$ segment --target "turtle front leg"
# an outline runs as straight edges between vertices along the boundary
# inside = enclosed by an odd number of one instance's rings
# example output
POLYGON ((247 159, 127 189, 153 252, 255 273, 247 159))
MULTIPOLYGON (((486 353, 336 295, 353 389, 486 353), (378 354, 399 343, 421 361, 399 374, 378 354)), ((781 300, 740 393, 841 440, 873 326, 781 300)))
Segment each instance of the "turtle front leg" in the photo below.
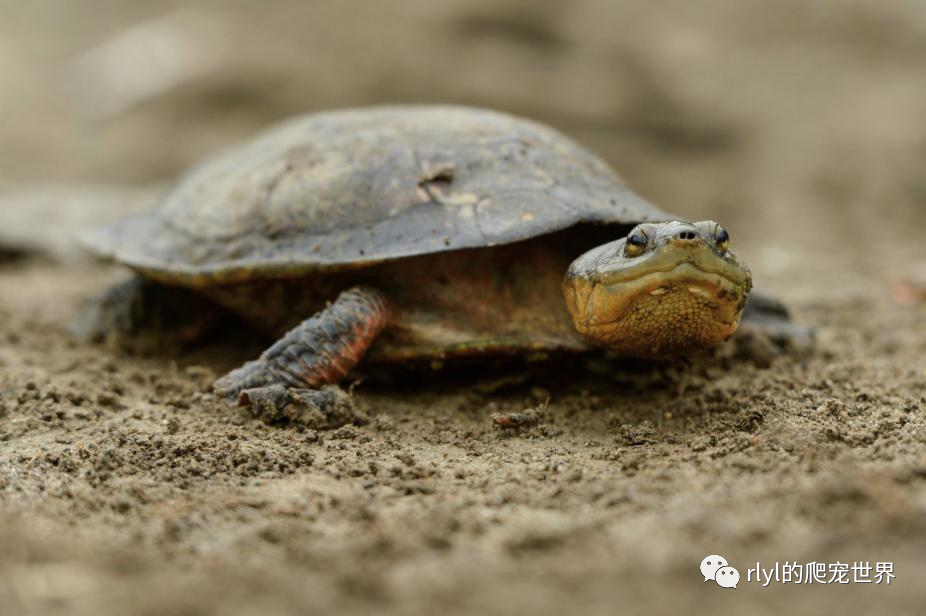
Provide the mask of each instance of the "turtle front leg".
POLYGON ((247 363, 216 381, 214 391, 239 406, 249 407, 255 414, 270 420, 285 418, 305 422, 306 414, 314 419, 310 423, 331 427, 344 423, 343 416, 347 414, 348 397, 335 386, 360 362, 373 342, 389 321, 390 309, 388 299, 375 288, 361 286, 346 290, 329 306, 291 330, 255 360, 247 363))
POLYGON ((769 295, 753 290, 750 294, 743 312, 741 324, 736 337, 742 341, 754 338, 758 335, 769 340, 782 349, 790 349, 804 352, 813 346, 814 338, 814 330, 810 326, 794 322, 788 310, 780 301, 769 295))

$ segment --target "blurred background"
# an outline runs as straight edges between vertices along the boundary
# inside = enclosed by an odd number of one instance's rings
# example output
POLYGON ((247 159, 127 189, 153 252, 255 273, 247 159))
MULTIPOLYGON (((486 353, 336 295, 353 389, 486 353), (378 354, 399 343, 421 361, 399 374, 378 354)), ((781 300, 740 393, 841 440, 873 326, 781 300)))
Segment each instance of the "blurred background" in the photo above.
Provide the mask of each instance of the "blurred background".
POLYGON ((388 102, 448 102, 487 106, 535 118, 555 126, 606 158, 638 192, 667 210, 692 218, 714 217, 732 229, 735 243, 765 283, 786 294, 804 288, 839 294, 838 283, 818 290, 819 275, 852 281, 894 270, 920 253, 926 202, 926 5, 918 0, 728 1, 541 0, 265 1, 228 0, 195 2, 106 0, 0 0, 0 202, 10 231, 28 210, 48 221, 47 208, 66 201, 80 209, 113 211, 141 203, 188 165, 287 116, 324 109, 388 102))

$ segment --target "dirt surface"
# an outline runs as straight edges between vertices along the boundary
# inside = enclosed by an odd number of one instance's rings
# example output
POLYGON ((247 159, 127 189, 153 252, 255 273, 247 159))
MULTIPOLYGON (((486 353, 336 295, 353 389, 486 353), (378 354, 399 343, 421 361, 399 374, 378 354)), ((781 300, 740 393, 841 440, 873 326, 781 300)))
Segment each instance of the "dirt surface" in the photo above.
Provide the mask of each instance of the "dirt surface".
POLYGON ((317 612, 510 613, 922 613, 926 593, 926 306, 895 301, 896 280, 921 269, 926 231, 926 13, 919 3, 845 2, 620 2, 530 3, 440 2, 200 3, 195 10, 172 3, 93 2, 5 4, 0 30, 0 101, 17 122, 0 123, 0 286, 0 614, 300 614, 317 612), (204 154, 292 112, 375 102, 422 100, 485 104, 547 120, 607 157, 639 192, 672 212, 722 221, 759 284, 786 300, 799 320, 817 327, 817 344, 811 352, 774 355, 758 340, 685 365, 574 361, 463 375, 417 375, 390 387, 361 384, 355 391, 364 421, 331 431, 262 423, 214 398, 208 388, 215 376, 260 352, 260 342, 235 331, 174 356, 135 357, 71 341, 66 326, 82 300, 125 274, 115 267, 77 259, 63 229, 113 215, 119 194, 131 195, 127 206, 204 154), (804 585, 746 582, 747 568, 785 563, 892 562, 896 578, 885 584, 804 585), (109 59, 154 50, 166 77, 126 91, 109 59), (698 565, 707 554, 722 554, 741 574, 735 591, 702 580, 698 565), (523 412, 526 426, 504 429, 497 418, 523 412))

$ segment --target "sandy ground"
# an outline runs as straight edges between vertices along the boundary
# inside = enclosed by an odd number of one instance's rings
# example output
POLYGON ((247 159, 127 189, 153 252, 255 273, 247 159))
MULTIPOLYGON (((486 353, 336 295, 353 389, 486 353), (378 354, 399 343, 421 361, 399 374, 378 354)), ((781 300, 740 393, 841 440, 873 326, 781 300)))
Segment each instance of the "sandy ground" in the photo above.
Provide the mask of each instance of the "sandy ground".
POLYGON ((926 563, 926 307, 895 302, 891 285, 926 260, 926 125, 926 14, 917 3, 819 2, 670 3, 657 9, 650 2, 500 3, 437 3, 275 3, 271 12, 246 2, 198 5, 83 2, 10 10, 0 32, 3 102, 20 121, 0 126, 0 536, 0 614, 224 614, 340 612, 432 613, 784 613, 923 613, 926 563), (404 380, 392 387, 362 385, 355 391, 366 421, 329 432, 261 423, 209 394, 211 379, 259 351, 259 341, 235 334, 172 356, 135 357, 72 342, 65 329, 80 301, 123 275, 120 269, 78 258, 67 239, 73 226, 113 215, 121 193, 132 206, 196 158, 284 115, 304 110, 394 100, 447 100, 489 105, 545 119, 606 156, 643 195, 680 215, 721 219, 760 285, 786 299, 800 321, 816 326, 818 343, 810 353, 771 356, 762 349, 725 348, 686 367, 594 361, 404 380), (101 90, 98 51, 143 25, 192 57, 163 90, 101 90), (787 562, 893 562, 892 584, 804 585, 746 582, 747 569, 787 562), (735 591, 702 580, 697 567, 707 554, 720 554, 741 572, 735 591), (491 423, 493 413, 537 408, 550 398, 538 426, 505 432, 491 423))

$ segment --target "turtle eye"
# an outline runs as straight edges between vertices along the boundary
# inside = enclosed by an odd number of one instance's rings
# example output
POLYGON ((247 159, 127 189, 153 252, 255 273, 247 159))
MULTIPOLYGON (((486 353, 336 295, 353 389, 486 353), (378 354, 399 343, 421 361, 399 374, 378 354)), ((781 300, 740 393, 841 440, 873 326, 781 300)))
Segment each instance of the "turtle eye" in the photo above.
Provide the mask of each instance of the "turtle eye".
POLYGON ((642 254, 647 244, 647 239, 645 234, 642 231, 634 230, 627 238, 625 245, 625 257, 636 257, 642 254))
POLYGON ((717 246, 723 254, 727 251, 729 247, 730 237, 727 231, 718 225, 715 230, 714 237, 717 246))

